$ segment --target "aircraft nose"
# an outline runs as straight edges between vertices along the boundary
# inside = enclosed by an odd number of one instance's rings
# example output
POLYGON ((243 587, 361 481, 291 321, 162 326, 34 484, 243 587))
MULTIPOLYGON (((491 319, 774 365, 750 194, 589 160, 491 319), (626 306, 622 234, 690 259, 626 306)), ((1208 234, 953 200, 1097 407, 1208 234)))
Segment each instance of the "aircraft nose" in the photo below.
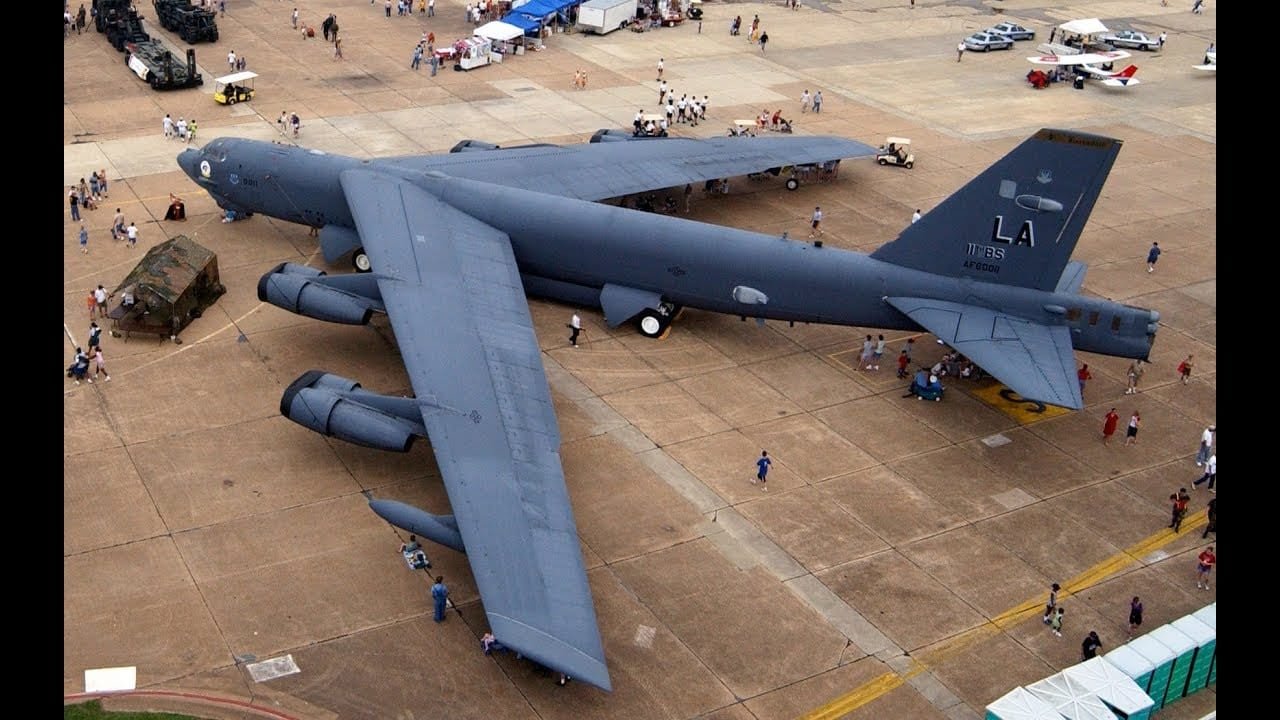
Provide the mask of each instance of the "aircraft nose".
POLYGON ((177 156, 177 162, 184 172, 194 180, 199 179, 199 166, 201 159, 201 154, 198 150, 192 149, 186 149, 177 156))

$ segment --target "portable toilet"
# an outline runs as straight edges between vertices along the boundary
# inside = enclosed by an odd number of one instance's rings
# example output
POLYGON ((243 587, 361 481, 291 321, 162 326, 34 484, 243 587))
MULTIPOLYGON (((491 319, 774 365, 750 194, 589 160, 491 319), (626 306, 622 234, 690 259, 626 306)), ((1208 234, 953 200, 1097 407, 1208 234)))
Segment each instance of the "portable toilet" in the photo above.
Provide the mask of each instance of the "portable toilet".
POLYGON ((1166 692, 1164 705, 1168 705, 1186 695, 1187 683, 1197 647, 1195 641, 1171 625, 1166 624, 1150 632, 1147 636, 1166 646, 1174 653, 1174 659, 1166 692))
POLYGON ((1060 672, 1025 687, 1027 690, 1048 704, 1061 716, 1069 720, 1116 720, 1116 715, 1095 695, 1079 681, 1060 672))
POLYGON ((1164 704, 1174 661, 1176 657, 1174 651, 1153 638, 1149 632, 1130 641, 1124 646, 1133 650, 1145 659, 1152 667, 1149 685, 1147 689, 1147 693, 1155 703, 1154 710, 1159 710, 1164 704))
POLYGON ((984 720, 1062 720, 1062 715, 1046 702, 1022 687, 1016 688, 987 706, 984 720))
POLYGON ((1186 694, 1191 694, 1205 688, 1209 683, 1210 670, 1214 663, 1216 652, 1216 630, 1207 626, 1192 615, 1187 615, 1170 624, 1192 639, 1197 647, 1190 670, 1186 694))
POLYGON ((1103 656, 1115 667, 1123 672, 1145 693, 1150 692, 1154 667, 1153 663, 1145 657, 1127 645, 1122 645, 1107 653, 1103 656))
MULTIPOLYGON (((1216 637, 1216 601, 1215 602, 1191 614, 1207 626, 1214 629, 1216 637)), ((1210 668, 1207 680, 1208 684, 1214 684, 1216 681, 1216 641, 1214 651, 1210 664, 1210 668)))
POLYGON ((1078 681, 1111 709, 1116 717, 1122 720, 1148 720, 1155 703, 1139 685, 1123 671, 1102 657, 1096 657, 1063 670, 1063 674, 1078 681))

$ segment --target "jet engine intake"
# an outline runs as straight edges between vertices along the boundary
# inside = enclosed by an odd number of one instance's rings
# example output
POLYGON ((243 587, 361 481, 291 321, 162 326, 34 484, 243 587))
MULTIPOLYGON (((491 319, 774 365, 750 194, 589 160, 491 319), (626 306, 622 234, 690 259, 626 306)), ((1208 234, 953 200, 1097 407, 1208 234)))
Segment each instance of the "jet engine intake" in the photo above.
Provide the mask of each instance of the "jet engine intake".
POLYGON ((287 388, 281 399, 281 413, 291 420, 325 436, 334 437, 357 445, 388 451, 407 452, 417 436, 426 436, 425 426, 408 418, 417 412, 416 401, 410 398, 392 398, 360 389, 359 384, 338 376, 313 370, 303 374, 287 388))
POLYGON ((373 312, 382 309, 380 300, 347 290, 334 287, 328 282, 323 272, 290 263, 286 263, 263 275, 258 284, 258 298, 262 301, 307 317, 337 323, 359 325, 367 324, 373 312))

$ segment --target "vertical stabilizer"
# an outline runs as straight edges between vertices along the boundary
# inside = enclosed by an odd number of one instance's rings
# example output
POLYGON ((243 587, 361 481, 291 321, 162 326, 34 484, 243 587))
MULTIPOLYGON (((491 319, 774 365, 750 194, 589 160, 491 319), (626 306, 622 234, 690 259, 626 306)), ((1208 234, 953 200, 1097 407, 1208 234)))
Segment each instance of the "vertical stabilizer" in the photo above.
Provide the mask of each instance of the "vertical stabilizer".
POLYGON ((1042 129, 902 232, 898 238, 875 251, 871 257, 904 267, 947 276, 1052 291, 1058 284, 1123 141, 1117 139, 1068 130, 1042 129))

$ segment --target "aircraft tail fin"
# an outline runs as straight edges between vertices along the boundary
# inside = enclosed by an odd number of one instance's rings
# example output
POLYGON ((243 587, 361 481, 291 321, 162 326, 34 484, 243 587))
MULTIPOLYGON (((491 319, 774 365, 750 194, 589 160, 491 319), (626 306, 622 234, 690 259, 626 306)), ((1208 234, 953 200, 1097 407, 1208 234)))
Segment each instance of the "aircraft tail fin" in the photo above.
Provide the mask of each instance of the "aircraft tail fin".
POLYGON ((900 234, 898 238, 872 253, 873 258, 896 265, 945 276, 1052 291, 1060 280, 1122 144, 1122 140, 1070 130, 1041 129, 900 234))
POLYGON ((1113 76, 1119 78, 1130 78, 1134 76, 1138 70, 1137 66, 1131 64, 1118 73, 1113 76))

